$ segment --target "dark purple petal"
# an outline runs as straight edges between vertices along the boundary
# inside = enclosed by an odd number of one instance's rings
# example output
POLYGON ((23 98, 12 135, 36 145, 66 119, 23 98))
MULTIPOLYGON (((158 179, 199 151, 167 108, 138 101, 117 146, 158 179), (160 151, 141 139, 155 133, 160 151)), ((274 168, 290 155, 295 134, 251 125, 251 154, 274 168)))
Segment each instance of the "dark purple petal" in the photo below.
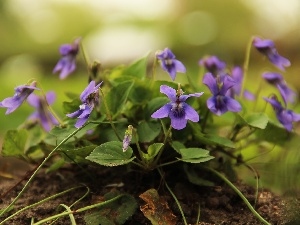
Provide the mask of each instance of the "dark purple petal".
POLYGON ((250 101, 252 101, 256 99, 256 96, 254 94, 247 90, 244 90, 243 97, 244 95, 244 98, 250 101))
POLYGON ((86 117, 78 119, 75 124, 75 127, 78 128, 82 127, 86 122, 88 120, 89 116, 88 114, 86 117))
POLYGON ((293 103, 294 102, 297 95, 297 94, 284 83, 281 83, 277 85, 277 87, 283 99, 285 104, 289 103, 293 103))
POLYGON ((185 103, 182 104, 184 104, 183 106, 185 113, 185 119, 187 120, 191 120, 193 122, 198 122, 199 120, 199 115, 195 110, 194 108, 193 108, 189 105, 185 103))
POLYGON ((262 77, 269 83, 275 85, 282 82, 284 80, 282 75, 278 73, 269 72, 265 72, 267 73, 262 74, 262 77))
POLYGON ((210 111, 219 116, 227 112, 228 110, 225 104, 224 104, 222 99, 221 98, 225 97, 223 96, 213 96, 207 100, 207 106, 210 111))
POLYGON ((186 127, 187 121, 188 120, 183 117, 178 117, 171 113, 170 116, 171 121, 171 125, 174 129, 179 130, 180 130, 186 127))
POLYGON ((283 71, 285 71, 285 67, 289 67, 291 64, 289 60, 281 56, 276 52, 277 53, 271 52, 273 53, 269 52, 267 55, 270 61, 278 68, 283 71))
POLYGON ((73 46, 70 44, 64 44, 60 46, 59 51, 62 56, 64 56, 70 54, 71 50, 72 52, 73 46))
POLYGON ((173 106, 169 103, 163 106, 152 114, 151 117, 154 118, 163 118, 168 117, 171 111, 172 107, 173 106))
POLYGON ((239 102, 236 100, 232 98, 225 96, 223 100, 224 100, 225 103, 228 110, 232 112, 237 112, 241 111, 242 108, 239 102))
POLYGON ((91 81, 87 87, 86 87, 82 93, 81 92, 80 98, 82 102, 85 102, 90 94, 94 92, 95 86, 95 81, 91 81))
POLYGON ((203 78, 203 84, 205 84, 210 90, 213 95, 215 95, 219 93, 219 87, 218 89, 216 78, 210 73, 206 73, 203 78))
POLYGON ((78 110, 72 113, 68 114, 66 114, 66 116, 72 118, 76 118, 82 114, 83 110, 81 109, 78 110))
POLYGON ((235 80, 231 77, 228 75, 222 75, 221 77, 220 75, 221 85, 220 85, 221 87, 219 91, 219 94, 224 95, 226 95, 227 91, 231 88, 235 86, 237 84, 235 80))
POLYGON ((223 71, 225 69, 226 65, 223 61, 219 60, 219 58, 215 56, 209 56, 204 58, 199 61, 199 65, 204 67, 210 72, 214 75, 216 75, 223 71))
POLYGON ((174 59, 173 62, 176 72, 185 73, 186 73, 186 68, 183 64, 183 63, 178 60, 174 59))
POLYGON ((160 88, 160 92, 166 95, 167 95, 168 98, 173 102, 177 101, 176 100, 176 90, 166 85, 161 85, 160 88))
POLYGON ((264 40, 260 38, 256 37, 253 39, 253 43, 254 47, 255 47, 259 50, 263 50, 267 48, 274 48, 275 46, 274 42, 272 40, 266 39, 264 40))

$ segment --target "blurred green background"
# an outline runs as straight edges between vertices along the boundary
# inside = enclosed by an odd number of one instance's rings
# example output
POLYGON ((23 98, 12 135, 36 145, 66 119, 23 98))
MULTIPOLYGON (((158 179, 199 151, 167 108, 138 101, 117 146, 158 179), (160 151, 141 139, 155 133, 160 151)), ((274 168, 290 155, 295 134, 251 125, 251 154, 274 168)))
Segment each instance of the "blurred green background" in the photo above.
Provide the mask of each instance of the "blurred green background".
MULTIPOLYGON (((13 88, 33 78, 37 79, 46 91, 54 89, 59 97, 53 107, 62 115, 61 103, 67 99, 63 92, 74 92, 80 94, 85 87, 87 82, 86 67, 82 55, 78 57, 77 71, 64 80, 59 80, 57 74, 52 74, 52 70, 59 58, 58 48, 61 44, 70 42, 79 36, 83 37, 83 43, 85 50, 91 61, 98 60, 104 68, 111 68, 119 64, 127 64, 149 53, 153 55, 156 50, 169 47, 186 66, 190 75, 196 77, 199 71, 198 60, 206 55, 216 55, 230 66, 237 65, 242 65, 245 57, 245 50, 251 36, 255 35, 274 40, 279 53, 289 59, 293 65, 284 74, 285 78, 295 90, 300 90, 300 26, 300 0, 225 0, 191 0, 187 1, 179 0, 41 0, 0 0, 0 81, 1 87, 0 96, 1 100, 13 94, 13 88)), ((263 71, 279 71, 256 51, 252 49, 251 54, 247 85, 248 89, 255 91, 257 87, 257 80, 263 71)), ((21 108, 9 115, 5 116, 5 109, 0 109, 0 137, 8 129, 14 129, 26 120, 34 109, 24 103, 21 108)), ((178 75, 178 80, 184 82, 184 76, 178 75)), ((300 153, 295 153, 298 158, 300 153)))

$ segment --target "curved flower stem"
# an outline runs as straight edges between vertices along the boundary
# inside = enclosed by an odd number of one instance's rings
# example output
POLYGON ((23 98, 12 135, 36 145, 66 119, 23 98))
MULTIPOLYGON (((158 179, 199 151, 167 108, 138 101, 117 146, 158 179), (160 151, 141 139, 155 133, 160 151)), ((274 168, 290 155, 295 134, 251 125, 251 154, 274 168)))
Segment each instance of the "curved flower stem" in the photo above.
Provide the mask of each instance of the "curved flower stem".
POLYGON ((69 215, 70 214, 74 214, 89 210, 90 209, 91 209, 103 206, 110 203, 115 201, 124 196, 126 196, 123 194, 116 197, 106 201, 98 203, 84 207, 81 208, 76 210, 64 212, 57 214, 53 216, 51 216, 40 221, 36 223, 31 224, 34 225, 38 225, 43 224, 48 221, 50 221, 54 219, 69 215))
POLYGON ((25 191, 29 185, 30 181, 31 182, 38 172, 42 167, 51 157, 59 148, 73 136, 82 129, 90 123, 88 121, 86 124, 79 128, 74 131, 70 134, 57 145, 42 162, 33 173, 30 177, 28 181, 26 183, 23 188, 10 204, 2 211, 0 212, 0 216, 7 212, 13 205, 21 196, 25 191))
POLYGON ((115 133, 118 139, 118 140, 122 142, 122 138, 119 135, 113 122, 112 121, 112 116, 106 101, 104 93, 102 89, 100 88, 99 87, 102 96, 106 111, 106 114, 111 126, 115 133))
POLYGON ((242 81, 240 96, 241 97, 243 95, 244 91, 245 79, 246 81, 249 65, 251 49, 253 40, 254 37, 252 36, 249 41, 247 45, 246 51, 245 54, 245 59, 243 67, 244 73, 244 77, 242 81))
POLYGON ((224 176, 222 174, 211 168, 202 166, 202 168, 203 168, 211 172, 217 176, 221 179, 229 186, 239 195, 250 210, 257 218, 261 223, 267 225, 272 225, 268 222, 263 218, 260 215, 253 207, 246 198, 234 184, 233 184, 224 176))
POLYGON ((188 225, 183 211, 181 206, 177 198, 168 185, 165 180, 161 170, 159 168, 158 170, 159 172, 161 177, 164 181, 165 185, 170 193, 174 199, 178 207, 183 219, 184 224, 187 225, 188 225))
POLYGON ((82 39, 81 39, 80 43, 80 47, 83 57, 84 61, 86 64, 87 69, 89 77, 91 77, 90 75, 90 71, 89 67, 90 63, 90 60, 89 60, 87 55, 83 44, 82 39))
POLYGON ((77 187, 71 188, 67 190, 61 192, 46 198, 40 201, 33 204, 27 206, 19 210, 13 214, 6 218, 2 221, 1 220, 0 225, 9 220, 18 214, 28 209, 32 208, 41 204, 55 198, 65 194, 69 192, 85 186, 79 186, 77 187))

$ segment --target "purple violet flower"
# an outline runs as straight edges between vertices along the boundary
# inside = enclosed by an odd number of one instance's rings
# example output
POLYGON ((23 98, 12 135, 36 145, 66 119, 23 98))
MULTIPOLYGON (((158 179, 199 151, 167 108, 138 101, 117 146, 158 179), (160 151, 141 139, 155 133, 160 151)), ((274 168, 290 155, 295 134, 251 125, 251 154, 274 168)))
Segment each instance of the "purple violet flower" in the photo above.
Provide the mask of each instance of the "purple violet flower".
POLYGON ((177 91, 174 89, 166 85, 161 85, 160 88, 160 92, 166 95, 170 100, 170 102, 166 104, 156 111, 150 116, 153 118, 161 118, 170 117, 171 121, 171 125, 174 129, 179 130, 185 128, 187 124, 187 120, 191 120, 193 122, 198 122, 199 120, 199 116, 197 112, 189 105, 184 102, 190 97, 200 97, 203 93, 204 92, 185 95, 184 96, 182 89, 180 89, 180 84, 177 91))
POLYGON ((275 45, 273 41, 268 39, 264 39, 264 40, 257 37, 256 36, 253 40, 253 44, 256 49, 261 53, 267 57, 272 64, 273 64, 278 68, 283 71, 285 70, 285 67, 287 67, 291 65, 290 61, 287 59, 278 54, 277 49, 276 51, 275 45))
POLYGON ((199 62, 199 65, 204 67, 211 73, 215 76, 223 72, 226 66, 226 63, 220 60, 218 57, 214 56, 203 57, 199 62))
POLYGON ((206 73, 203 78, 203 82, 210 90, 213 95, 213 96, 208 99, 207 102, 207 106, 210 111, 219 116, 223 114, 228 111, 237 112, 239 112, 242 108, 239 102, 234 99, 230 97, 229 97, 227 93, 229 89, 233 87, 236 83, 229 75, 223 75, 215 77, 210 73, 206 73))
POLYGON ((162 69, 166 71, 170 76, 173 81, 174 81, 176 76, 176 72, 186 73, 186 69, 182 62, 179 62, 181 61, 175 59, 175 56, 169 48, 165 48, 163 51, 159 51, 156 53, 156 57, 159 61, 160 59, 162 69))
POLYGON ((284 101, 285 105, 289 102, 292 103, 294 102, 296 97, 296 93, 291 89, 288 86, 282 75, 278 73, 267 72, 262 75, 262 76, 267 82, 277 87, 284 101))
POLYGON ((39 90, 39 88, 36 88, 37 83, 38 82, 34 81, 29 84, 17 86, 14 90, 15 90, 15 93, 13 97, 9 97, 0 102, 0 107, 7 108, 7 110, 5 114, 9 114, 16 110, 17 108, 21 106, 21 105, 34 90, 39 90))
POLYGON ((75 125, 76 128, 79 128, 84 125, 84 124, 88 119, 91 113, 95 106, 99 105, 99 89, 102 82, 100 83, 96 86, 95 81, 91 81, 89 84, 81 94, 80 97, 82 103, 79 107, 79 110, 76 111, 72 113, 65 115, 71 118, 78 118, 78 119, 75 125))
POLYGON ((244 98, 250 101, 254 101, 256 98, 256 96, 254 94, 247 90, 244 90, 243 94, 244 98))
POLYGON ((271 98, 264 98, 267 102, 271 104, 276 114, 276 116, 279 122, 284 126, 286 130, 291 131, 292 131, 293 127, 293 122, 297 122, 300 121, 300 114, 298 114, 290 110, 283 108, 280 102, 278 101, 276 96, 272 96, 271 98))
POLYGON ((31 94, 27 99, 28 103, 32 106, 36 108, 36 112, 35 112, 28 118, 31 120, 39 121, 46 132, 50 131, 53 126, 58 124, 58 122, 56 119, 48 109, 48 105, 50 105, 54 103, 56 96, 54 92, 50 91, 51 92, 46 93, 46 96, 38 96, 34 94, 31 94))
POLYGON ((61 45, 59 50, 62 57, 58 62, 55 67, 54 66, 53 73, 61 72, 60 73, 60 79, 64 79, 65 78, 76 69, 76 57, 79 51, 79 45, 81 38, 77 38, 72 44, 65 44, 61 45))

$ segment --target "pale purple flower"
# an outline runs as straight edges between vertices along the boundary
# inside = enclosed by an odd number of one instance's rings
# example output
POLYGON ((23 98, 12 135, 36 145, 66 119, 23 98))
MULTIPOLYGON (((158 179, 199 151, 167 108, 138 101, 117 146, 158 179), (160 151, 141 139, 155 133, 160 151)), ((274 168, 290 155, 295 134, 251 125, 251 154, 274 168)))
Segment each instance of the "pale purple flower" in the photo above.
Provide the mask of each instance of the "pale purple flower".
POLYGON ((159 61, 160 59, 162 69, 166 71, 170 76, 172 80, 175 80, 176 74, 178 72, 185 73, 186 71, 186 69, 182 62, 178 61, 180 60, 175 59, 175 56, 169 48, 165 48, 163 51, 159 51, 156 53, 156 57, 159 61))
POLYGON ((213 96, 208 99, 207 102, 207 106, 210 111, 219 116, 223 114, 228 111, 237 112, 239 112, 242 108, 239 102, 227 95, 228 90, 233 87, 236 83, 233 79, 233 78, 228 75, 223 75, 215 77, 210 73, 206 73, 203 78, 203 82, 210 90, 213 95, 213 96))
POLYGON ((291 64, 289 60, 285 58, 278 54, 277 49, 276 51, 275 45, 273 41, 268 39, 262 39, 258 37, 255 37, 253 40, 253 44, 256 49, 261 53, 267 57, 272 64, 273 64, 278 68, 283 71, 285 70, 285 67, 289 67, 291 64))
POLYGON ((289 102, 292 103, 294 102, 296 97, 296 93, 291 89, 288 86, 282 75, 278 73, 268 72, 267 72, 262 75, 262 76, 267 82, 277 87, 284 101, 285 105, 289 102))
POLYGON ((132 125, 129 125, 127 131, 126 129, 125 134, 124 136, 122 148, 123 152, 125 152, 128 148, 130 144, 132 139, 132 135, 133 127, 132 125))
POLYGON ((300 121, 300 114, 298 114, 289 109, 285 109, 277 99, 276 96, 272 96, 271 98, 264 98, 264 100, 265 100, 271 104, 275 112, 276 116, 280 123, 284 126, 286 130, 291 131, 292 131, 293 127, 293 122, 297 122, 300 121))
POLYGON ((28 103, 32 106, 36 108, 36 110, 28 119, 32 120, 37 121, 41 124, 45 131, 50 131, 53 126, 58 124, 58 122, 56 119, 48 109, 48 105, 50 105, 54 103, 56 97, 55 92, 51 91, 47 93, 46 92, 46 96, 38 96, 34 94, 31 94, 27 99, 28 103))
POLYGON ((199 65, 205 67, 207 71, 208 71, 214 75, 215 77, 218 74, 224 73, 223 72, 226 67, 226 63, 220 60, 218 57, 214 56, 203 57, 199 62, 199 65))
POLYGON ((193 122, 198 122, 199 120, 199 116, 197 112, 189 105, 184 102, 190 97, 200 97, 203 93, 204 92, 186 95, 185 96, 179 86, 177 91, 174 89, 166 85, 161 85, 160 88, 160 92, 166 95, 170 100, 170 102, 166 104, 156 111, 150 116, 153 118, 161 118, 170 117, 171 121, 171 125, 174 129, 179 130, 185 128, 187 124, 187 120, 191 120, 193 122))
POLYGON ((5 114, 9 114, 16 110, 17 108, 21 106, 21 105, 34 90, 39 90, 39 88, 36 88, 37 83, 38 82, 34 81, 29 84, 17 86, 14 90, 15 90, 15 93, 13 97, 9 97, 0 102, 0 107, 7 108, 7 110, 5 114))
POLYGON ((65 44, 61 45, 59 50, 62 57, 61 58, 56 65, 53 70, 53 74, 54 73, 60 72, 60 79, 64 79, 76 69, 76 57, 79 51, 79 45, 81 38, 77 38, 72 44, 65 44))
POLYGON ((80 99, 82 103, 79 107, 79 110, 76 111, 72 113, 65 115, 72 118, 78 118, 77 123, 76 121, 75 127, 78 128, 84 125, 84 124, 88 119, 91 113, 95 106, 99 105, 99 89, 102 82, 97 85, 96 86, 95 81, 91 81, 87 87, 85 89, 80 96, 80 99))

